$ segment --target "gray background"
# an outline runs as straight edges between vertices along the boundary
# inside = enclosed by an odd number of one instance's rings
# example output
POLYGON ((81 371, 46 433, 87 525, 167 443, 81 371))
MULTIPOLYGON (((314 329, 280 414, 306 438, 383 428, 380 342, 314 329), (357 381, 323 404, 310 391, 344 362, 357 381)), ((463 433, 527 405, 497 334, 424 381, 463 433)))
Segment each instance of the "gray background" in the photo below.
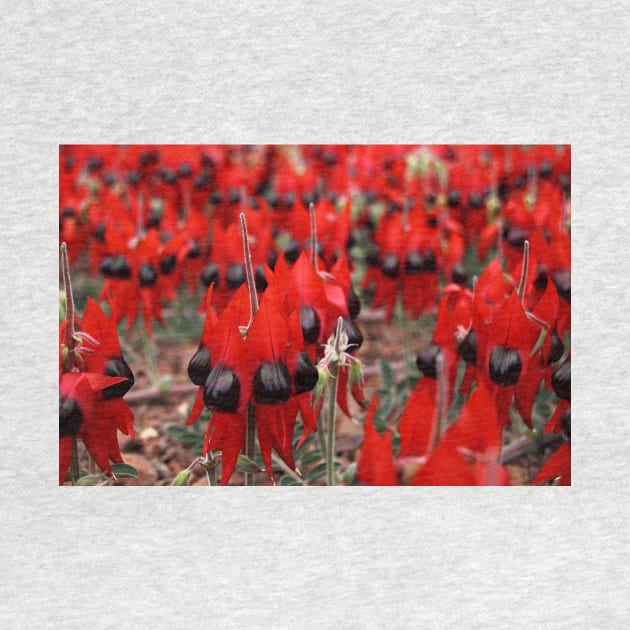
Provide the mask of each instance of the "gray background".
POLYGON ((630 620, 628 591, 627 404, 627 342, 628 62, 628 2, 520 2, 443 4, 327 2, 165 3, 2 2, 0 115, 2 244, 0 331, 2 339, 0 506, 0 626, 4 628, 176 628, 188 626, 240 628, 503 628, 623 628, 630 620), (573 146, 573 375, 576 410, 572 488, 368 489, 70 489, 57 487, 57 146, 74 142, 441 142, 570 142, 573 146))

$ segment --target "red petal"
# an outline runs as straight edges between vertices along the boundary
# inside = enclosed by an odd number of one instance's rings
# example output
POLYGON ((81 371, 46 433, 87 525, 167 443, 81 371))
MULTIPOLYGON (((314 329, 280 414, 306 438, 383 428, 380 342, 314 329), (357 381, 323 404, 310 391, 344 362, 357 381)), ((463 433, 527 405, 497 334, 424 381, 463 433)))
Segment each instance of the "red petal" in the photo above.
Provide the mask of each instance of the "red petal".
POLYGON ((441 443, 431 455, 427 461, 414 476, 411 483, 418 486, 476 486, 476 480, 471 467, 457 450, 441 443))
POLYGON ((203 387, 199 387, 197 393, 194 403, 187 420, 187 425, 191 425, 198 419, 202 412, 204 408, 203 395, 203 387))
POLYGON ((373 417, 379 401, 378 395, 375 395, 370 402, 364 426, 364 439, 358 463, 357 477, 367 485, 382 486, 394 486, 399 484, 392 453, 391 432, 387 429, 382 436, 375 429, 373 423, 373 417))
POLYGON ((351 418, 352 414, 349 408, 347 400, 348 390, 349 369, 348 366, 340 366, 338 372, 337 381, 337 393, 336 402, 340 408, 347 417, 351 418))
POLYGON ((227 485, 235 467, 240 452, 244 445, 246 422, 245 413, 232 414, 214 411, 212 416, 212 420, 209 426, 207 436, 214 427, 214 434, 205 449, 205 454, 211 448, 219 448, 222 453, 222 470, 221 485, 227 485))
POLYGON ((552 480, 558 478, 557 485, 571 485, 571 449, 569 443, 564 443, 551 457, 542 468, 532 483, 540 483, 552 480))
POLYGON ((400 457, 422 456, 427 453, 435 418, 435 403, 434 399, 435 389, 435 379, 422 378, 412 393, 399 420, 398 427, 400 434, 400 457))

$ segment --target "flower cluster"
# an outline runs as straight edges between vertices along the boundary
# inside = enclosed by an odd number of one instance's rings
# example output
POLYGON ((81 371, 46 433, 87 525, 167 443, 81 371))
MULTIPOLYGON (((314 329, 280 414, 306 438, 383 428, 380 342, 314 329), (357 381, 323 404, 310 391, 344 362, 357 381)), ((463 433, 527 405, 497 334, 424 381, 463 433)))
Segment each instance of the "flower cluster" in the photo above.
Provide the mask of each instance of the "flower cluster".
POLYGON ((134 382, 133 373, 122 356, 114 318, 109 318, 94 300, 89 299, 81 322, 66 320, 60 324, 59 363, 59 485, 63 485, 72 457, 73 447, 77 438, 81 439, 94 462, 107 474, 111 476, 110 462, 122 463, 117 436, 117 431, 134 436, 133 415, 123 398, 134 382), (80 331, 73 330, 75 325, 79 325, 80 331))
MULTIPOLYGON (((561 432, 567 440, 560 453, 565 464, 570 453, 570 356, 562 341, 568 331, 562 313, 556 283, 551 281, 541 286, 537 269, 551 264, 543 252, 526 244, 518 282, 515 268, 511 274, 504 273, 497 259, 487 266, 476 284, 474 293, 455 284, 447 286, 438 306, 437 322, 432 340, 417 357, 417 366, 423 376, 413 392, 397 424, 400 440, 398 459, 394 462, 389 434, 377 435, 372 424, 377 403, 372 402, 366 423, 366 440, 361 458, 359 477, 366 483, 398 483, 395 464, 402 470, 410 462, 413 473, 404 472, 406 481, 413 484, 430 485, 507 483, 509 478, 499 459, 503 441, 503 431, 516 415, 531 429, 542 430, 539 424, 547 419, 535 418, 534 403, 542 388, 551 389, 558 400, 555 411, 544 427, 545 432, 561 432), (457 421, 447 426, 447 412, 454 400, 458 362, 466 365, 458 393, 466 398, 457 421), (382 477, 374 478, 375 471, 382 471, 382 477)), ((560 483, 570 483, 570 468, 564 467, 560 483)))
MULTIPOLYGON (((104 379, 118 378, 117 387, 131 383, 118 347, 104 351, 125 318, 128 331, 139 318, 150 337, 154 323, 165 325, 164 307, 187 291, 206 318, 201 343, 189 366, 190 377, 199 390, 189 421, 194 422, 205 406, 212 411, 204 452, 222 451, 223 483, 227 483, 247 442, 248 414, 254 418, 265 467, 270 475, 272 448, 294 470, 292 438, 298 413, 305 427, 304 438, 317 429, 323 398, 314 383, 325 378, 327 365, 340 359, 330 339, 341 325, 344 348, 353 353, 364 343, 357 322, 362 302, 374 308, 371 315, 389 322, 399 303, 405 322, 427 314, 436 319, 432 338, 415 361, 422 376, 400 417, 383 434, 376 429, 379 404, 375 397, 366 420, 359 475, 363 484, 387 480, 406 483, 506 481, 500 460, 506 429, 561 435, 566 441, 540 473, 540 482, 555 476, 570 480, 570 333, 571 327, 570 146, 390 146, 386 145, 216 146, 211 145, 99 146, 72 145, 60 147, 59 236, 70 244, 73 263, 103 277, 99 298, 112 304, 107 326, 91 301, 78 334, 72 318, 65 326, 60 389, 64 402, 63 462, 75 437, 81 437, 103 471, 118 457, 116 430, 132 431, 129 410, 104 379), (102 433, 105 446, 97 449, 88 417, 116 419, 102 433), (544 392, 554 397, 555 412, 543 418, 534 409, 544 392), (240 215, 247 215, 249 272, 241 247, 240 215), (92 364, 97 357, 123 361, 116 369, 92 364), (98 318, 103 330, 91 332, 98 318)), ((337 405, 348 416, 354 415, 350 395, 360 407, 365 406, 360 369, 345 353, 333 370, 337 405)))
MULTIPOLYGON (((292 447, 295 422, 299 411, 305 429, 304 438, 317 429, 316 419, 321 400, 314 414, 311 393, 318 381, 319 375, 315 364, 321 355, 322 342, 331 334, 338 320, 343 322, 346 339, 354 338, 353 346, 361 345, 361 335, 353 320, 359 313, 353 301, 348 267, 343 254, 328 272, 318 272, 303 252, 291 267, 284 256, 278 260, 273 272, 267 268, 265 286, 241 286, 218 315, 214 307, 215 285, 211 283, 205 298, 206 318, 199 348, 191 359, 188 370, 190 378, 200 389, 188 420, 189 424, 197 420, 204 406, 213 410, 204 445, 204 455, 213 450, 221 450, 223 467, 222 484, 227 485, 246 440, 248 415, 253 416, 263 461, 272 480, 272 447, 291 469, 295 469, 292 447)), ((361 377, 349 378, 349 365, 343 365, 337 399, 341 407, 349 414, 346 397, 349 382, 356 398, 362 402, 361 377)))

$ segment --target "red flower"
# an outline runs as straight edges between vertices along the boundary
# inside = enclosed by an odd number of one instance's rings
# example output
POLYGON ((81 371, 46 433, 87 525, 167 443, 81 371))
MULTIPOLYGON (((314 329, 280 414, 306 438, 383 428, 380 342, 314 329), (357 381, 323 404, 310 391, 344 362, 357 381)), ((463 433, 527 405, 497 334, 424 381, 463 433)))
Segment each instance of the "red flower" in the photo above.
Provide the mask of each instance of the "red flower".
POLYGON ((222 484, 227 485, 245 440, 248 402, 255 405, 255 417, 262 457, 270 477, 272 469, 271 451, 273 447, 289 466, 295 467, 292 455, 292 439, 297 410, 301 411, 307 432, 315 429, 315 420, 309 409, 310 392, 317 380, 317 372, 306 352, 296 303, 276 284, 274 276, 248 331, 244 333, 250 314, 249 296, 245 284, 239 289, 218 319, 210 313, 210 299, 207 299, 207 318, 199 349, 189 364, 189 373, 194 383, 201 388, 188 420, 189 424, 197 418, 202 408, 201 401, 213 411, 206 436, 204 454, 213 449, 221 449, 223 466, 222 484))
POLYGON ((392 436, 391 431, 388 427, 381 435, 377 432, 374 426, 373 419, 380 398, 376 394, 372 399, 369 406, 364 424, 364 438, 357 469, 357 478, 365 484, 372 486, 393 486, 400 485, 392 455, 392 436))
POLYGON ((533 483, 545 483, 554 482, 554 485, 562 485, 571 486, 571 448, 569 443, 563 443, 560 447, 549 459, 540 470, 533 483))
MULTIPOLYGON (((71 458, 73 438, 80 437, 97 465, 106 473, 111 475, 110 461, 122 463, 117 437, 117 431, 134 436, 133 415, 122 397, 133 384, 134 378, 121 353, 116 331, 115 320, 108 318, 99 306, 89 298, 83 319, 80 336, 81 344, 70 356, 64 345, 60 346, 60 355, 67 358, 60 366, 66 365, 72 371, 60 372, 60 454, 59 483, 63 484, 71 458)), ((63 339, 68 323, 64 322, 59 329, 63 339)))

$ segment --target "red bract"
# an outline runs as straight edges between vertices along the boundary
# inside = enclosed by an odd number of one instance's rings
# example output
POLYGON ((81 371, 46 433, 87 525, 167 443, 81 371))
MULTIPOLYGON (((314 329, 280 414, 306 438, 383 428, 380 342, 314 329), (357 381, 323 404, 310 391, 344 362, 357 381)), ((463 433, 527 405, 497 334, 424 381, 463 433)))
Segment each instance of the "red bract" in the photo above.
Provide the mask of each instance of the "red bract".
POLYGON ((480 385, 465 403, 458 420, 448 428, 440 440, 438 445, 412 479, 412 485, 508 485, 510 476, 499 462, 502 430, 492 398, 484 386, 480 385))
POLYGON ((391 486, 400 485, 392 456, 392 436, 391 431, 388 427, 381 435, 376 431, 373 421, 374 415, 379 402, 379 397, 375 394, 370 403, 364 425, 364 439, 357 467, 357 478, 366 485, 375 486, 391 486))
POLYGON ((562 485, 571 486, 571 448, 569 443, 564 443, 547 461, 539 472, 533 483, 554 483, 554 485, 562 485))
MULTIPOLYGON (((100 307, 90 298, 81 324, 80 345, 70 354, 65 344, 60 345, 60 365, 69 371, 60 371, 60 454, 59 483, 63 484, 71 458, 73 439, 79 436, 98 466, 106 473, 111 475, 110 461, 121 464, 122 460, 117 439, 117 431, 134 436, 133 415, 122 397, 134 383, 133 375, 121 354, 114 320, 107 317, 100 307)), ((60 327, 61 339, 65 339, 68 323, 64 322, 60 327)))
MULTIPOLYGON (((292 438, 297 412, 301 411, 307 432, 315 429, 314 419, 309 410, 310 391, 317 381, 317 372, 304 348, 297 305, 271 278, 271 289, 264 297, 247 333, 243 332, 249 318, 250 308, 247 286, 243 285, 236 293, 221 315, 215 320, 210 310, 210 298, 206 302, 208 313, 200 348, 191 361, 189 372, 194 383, 201 386, 203 403, 213 411, 206 436, 204 455, 212 449, 221 449, 223 465, 222 485, 227 485, 245 440, 248 404, 255 404, 255 417, 262 457, 270 477, 272 469, 271 451, 273 447, 289 466, 295 467, 292 454, 292 438), (279 300, 269 299, 280 294, 279 300)), ((193 422, 201 411, 199 394, 188 421, 193 422)))
POLYGON ((127 330, 130 330, 141 311, 147 335, 152 336, 152 320, 156 319, 163 326, 161 286, 158 282, 160 263, 160 254, 161 244, 157 231, 152 228, 141 236, 127 239, 117 230, 110 228, 107 232, 107 244, 109 256, 101 263, 101 270, 106 278, 99 299, 112 299, 119 323, 125 316, 127 320, 127 330))
POLYGON ((399 455, 400 459, 424 457, 429 449, 436 418, 435 399, 435 379, 423 378, 412 392, 398 421, 398 428, 400 435, 400 451, 399 455))

